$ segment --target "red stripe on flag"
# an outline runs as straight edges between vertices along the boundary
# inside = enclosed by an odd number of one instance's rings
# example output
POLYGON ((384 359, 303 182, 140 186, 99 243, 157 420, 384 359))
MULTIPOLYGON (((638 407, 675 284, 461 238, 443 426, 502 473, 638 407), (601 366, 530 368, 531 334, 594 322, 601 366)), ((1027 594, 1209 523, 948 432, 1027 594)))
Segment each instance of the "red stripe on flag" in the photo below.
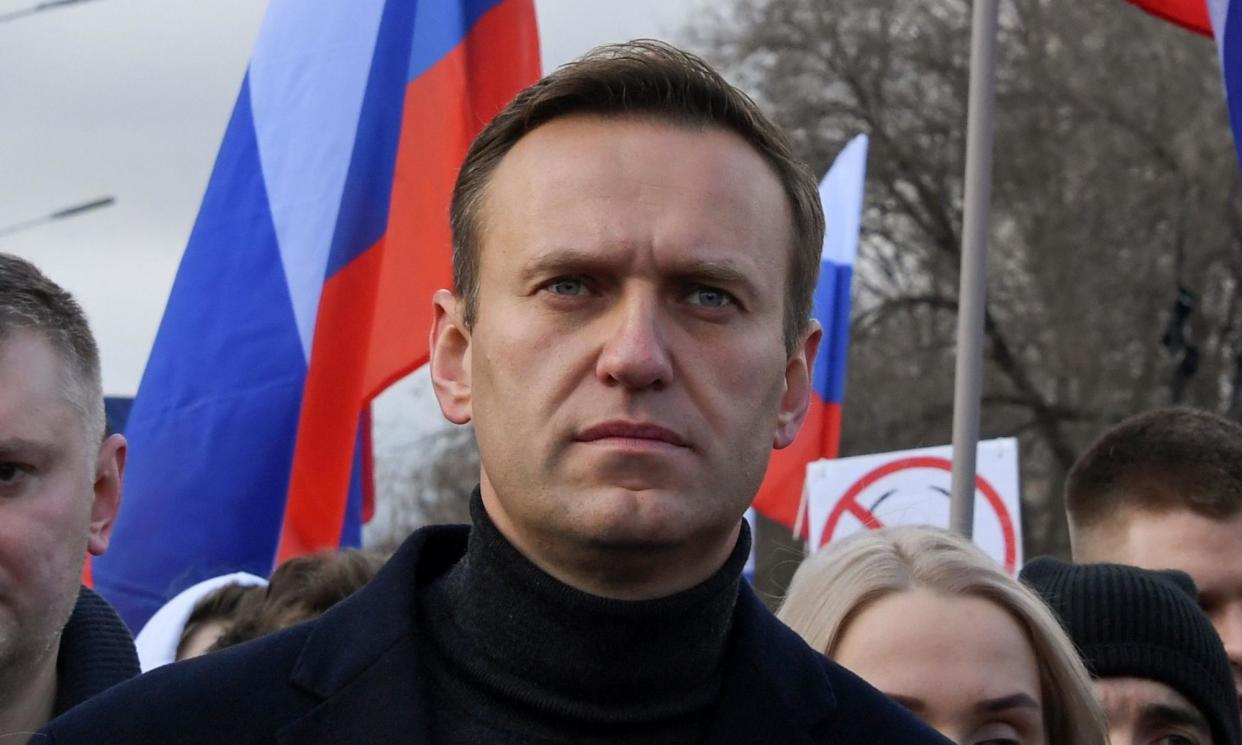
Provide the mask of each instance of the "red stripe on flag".
POLYGON ((770 519, 792 529, 796 519, 804 486, 806 465, 813 460, 836 457, 839 445, 841 421, 841 407, 839 403, 827 403, 812 393, 810 408, 798 436, 789 447, 773 452, 764 479, 753 503, 756 510, 770 519))
POLYGON ((1133 4, 1153 15, 1210 38, 1214 36, 1206 0, 1128 0, 1133 4))
POLYGON ((451 284, 451 239, 448 217, 452 188, 469 144, 481 129, 521 88, 539 78, 538 41, 532 0, 507 0, 486 13, 459 46, 407 86, 386 236, 326 282, 321 300, 277 561, 337 544, 344 519, 358 415, 372 397, 428 360, 427 331, 432 323, 431 293, 451 284))
POLYGON ((452 189, 465 154, 474 137, 521 89, 539 78, 538 40, 531 0, 510 0, 492 9, 480 19, 465 42, 408 86, 387 237, 393 247, 403 247, 386 253, 376 301, 386 310, 379 317, 368 361, 367 394, 371 397, 428 360, 427 333, 433 320, 431 298, 434 291, 451 286, 451 236, 448 218, 452 189))
POLYGON ((385 244, 384 238, 341 269, 325 284, 321 296, 310 365, 305 386, 287 502, 278 549, 277 563, 295 556, 338 545, 346 509, 354 446, 361 408, 367 340, 371 337, 375 308, 373 300, 385 244))

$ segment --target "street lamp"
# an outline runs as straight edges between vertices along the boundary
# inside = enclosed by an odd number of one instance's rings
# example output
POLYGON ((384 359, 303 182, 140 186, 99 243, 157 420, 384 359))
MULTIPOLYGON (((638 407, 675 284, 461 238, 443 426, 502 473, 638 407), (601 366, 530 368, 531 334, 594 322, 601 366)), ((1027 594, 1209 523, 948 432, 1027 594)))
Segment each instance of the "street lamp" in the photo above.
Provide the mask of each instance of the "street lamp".
POLYGON ((47 10, 68 5, 79 4, 90 0, 46 0, 33 6, 20 10, 7 12, 0 15, 0 22, 4 22, 13 20, 47 10))
MULTIPOLYGON (((115 203, 115 198, 110 195, 61 209, 44 216, 16 223, 0 228, 0 237, 12 234, 42 224, 79 215, 88 212, 109 207, 115 203)), ((70 1, 85 1, 83 0, 60 0, 61 2, 70 1)))

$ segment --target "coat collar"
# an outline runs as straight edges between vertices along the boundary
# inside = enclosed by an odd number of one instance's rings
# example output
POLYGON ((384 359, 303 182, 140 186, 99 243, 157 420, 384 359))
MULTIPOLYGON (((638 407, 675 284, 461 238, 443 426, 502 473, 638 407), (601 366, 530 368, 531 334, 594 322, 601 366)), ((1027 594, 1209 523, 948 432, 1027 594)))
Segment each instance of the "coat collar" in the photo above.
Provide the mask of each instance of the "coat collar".
POLYGON ((277 743, 313 745, 346 742, 380 742, 393 733, 403 733, 407 742, 426 742, 416 641, 418 589, 452 566, 464 554, 468 532, 467 526, 433 526, 414 532, 367 586, 323 615, 306 641, 291 674, 291 684, 324 702, 277 733, 277 743))
MULTIPOLYGON (((321 617, 305 643, 290 678, 294 686, 323 703, 279 732, 277 742, 283 745, 381 741, 398 733, 408 743, 427 742, 416 638, 418 589, 449 569, 465 552, 468 529, 463 526, 436 526, 415 532, 368 586, 321 617)), ((796 635, 775 619, 744 581, 735 612, 720 702, 716 708, 708 739, 712 743, 780 742, 795 745, 814 742, 812 732, 833 714, 837 703, 825 668, 796 635)))

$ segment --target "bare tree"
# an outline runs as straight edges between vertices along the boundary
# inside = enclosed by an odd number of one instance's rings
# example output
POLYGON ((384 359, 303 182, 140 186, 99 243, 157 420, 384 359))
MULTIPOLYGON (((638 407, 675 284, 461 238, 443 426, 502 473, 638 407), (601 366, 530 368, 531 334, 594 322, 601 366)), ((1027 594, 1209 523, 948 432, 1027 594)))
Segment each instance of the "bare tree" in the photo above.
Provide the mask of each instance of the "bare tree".
MULTIPOLYGON (((1234 415, 1240 412, 1238 298, 1242 210, 1236 197, 1238 176, 1213 44, 1118 3, 1069 3, 1057 0, 1010 0, 1002 5, 997 94, 983 435, 1021 438, 1027 554, 1068 552, 1060 495, 1065 473, 1085 443, 1108 425, 1133 412, 1174 399, 1234 415)), ((860 130, 872 137, 863 236, 857 268, 844 427, 843 455, 949 442, 964 160, 970 6, 965 0, 739 0, 687 31, 691 44, 743 85, 788 129, 801 156, 822 173, 845 140, 860 130)))
POLYGON ((388 552, 394 551, 410 533, 424 525, 442 523, 469 523, 469 497, 479 478, 479 454, 472 426, 445 426, 420 437, 406 447, 411 457, 391 457, 377 458, 377 485, 376 516, 365 528, 364 543, 368 548, 388 552))

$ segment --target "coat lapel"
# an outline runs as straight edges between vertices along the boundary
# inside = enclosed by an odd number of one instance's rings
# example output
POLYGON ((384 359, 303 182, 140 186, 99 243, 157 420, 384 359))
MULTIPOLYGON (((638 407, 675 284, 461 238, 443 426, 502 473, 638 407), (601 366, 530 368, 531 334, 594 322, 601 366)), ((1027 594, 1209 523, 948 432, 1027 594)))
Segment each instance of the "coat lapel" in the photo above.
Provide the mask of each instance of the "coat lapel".
POLYGON ((465 551, 468 529, 463 526, 441 526, 417 530, 367 586, 323 615, 306 640, 290 678, 292 685, 306 693, 314 708, 276 734, 280 745, 326 745, 330 743, 427 743, 424 695, 420 685, 420 666, 417 659, 417 590, 458 561, 465 551))
POLYGON ((378 659, 355 679, 335 692, 306 716, 292 723, 276 734, 279 745, 323 745, 347 743, 399 743, 417 745, 428 742, 423 705, 423 694, 418 681, 415 644, 413 636, 406 636, 378 659))

